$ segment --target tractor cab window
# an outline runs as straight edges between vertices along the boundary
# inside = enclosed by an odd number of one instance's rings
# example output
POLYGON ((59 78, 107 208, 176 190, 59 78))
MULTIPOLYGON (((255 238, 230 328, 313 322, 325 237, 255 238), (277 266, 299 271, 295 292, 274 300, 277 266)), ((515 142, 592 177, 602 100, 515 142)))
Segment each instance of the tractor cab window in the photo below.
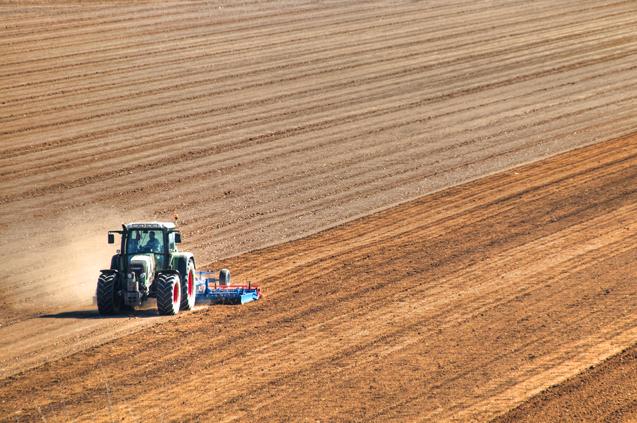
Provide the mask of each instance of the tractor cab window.
POLYGON ((177 251, 175 239, 175 234, 174 232, 170 232, 168 235, 169 249, 169 251, 174 252, 176 252, 177 251))
POLYGON ((128 232, 128 236, 126 248, 126 253, 130 254, 159 253, 163 253, 164 242, 163 238, 163 234, 161 230, 139 229, 135 229, 128 232))

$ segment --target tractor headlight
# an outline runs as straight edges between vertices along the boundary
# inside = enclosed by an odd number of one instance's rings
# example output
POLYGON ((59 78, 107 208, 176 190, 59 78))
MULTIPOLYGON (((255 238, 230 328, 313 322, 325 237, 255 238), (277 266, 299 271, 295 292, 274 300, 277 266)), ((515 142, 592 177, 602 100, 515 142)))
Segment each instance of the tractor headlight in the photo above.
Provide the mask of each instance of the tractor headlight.
POLYGON ((134 274, 132 273, 128 273, 127 276, 128 279, 131 280, 134 278, 134 274))

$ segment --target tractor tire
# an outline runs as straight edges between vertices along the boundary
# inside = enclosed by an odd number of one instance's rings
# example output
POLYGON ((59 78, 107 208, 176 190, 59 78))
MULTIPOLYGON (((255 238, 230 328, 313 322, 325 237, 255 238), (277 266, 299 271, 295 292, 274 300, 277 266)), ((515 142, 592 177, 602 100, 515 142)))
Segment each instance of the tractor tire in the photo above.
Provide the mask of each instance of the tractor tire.
POLYGON ((181 295, 181 285, 179 276, 175 274, 159 274, 155 283, 157 283, 156 293, 157 305, 158 311, 160 315, 175 315, 180 311, 181 295))
POLYGON ((104 315, 112 315, 120 313, 122 309, 122 299, 116 295, 116 274, 102 274, 99 276, 96 293, 98 309, 99 314, 104 315))
POLYGON ((219 275, 219 284, 225 286, 231 285, 230 284, 231 280, 230 279, 230 272, 229 270, 224 268, 220 270, 219 275))
POLYGON ((196 296, 195 283, 195 266, 193 261, 189 260, 186 270, 185 274, 182 279, 184 281, 182 284, 181 303, 180 310, 192 310, 195 305, 196 296))

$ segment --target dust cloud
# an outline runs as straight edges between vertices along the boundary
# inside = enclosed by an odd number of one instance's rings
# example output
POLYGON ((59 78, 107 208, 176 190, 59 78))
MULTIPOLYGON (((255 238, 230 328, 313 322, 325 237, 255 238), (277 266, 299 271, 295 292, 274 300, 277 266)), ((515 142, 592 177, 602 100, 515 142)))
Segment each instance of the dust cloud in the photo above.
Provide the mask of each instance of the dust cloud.
POLYGON ((100 269, 109 267, 111 257, 119 246, 107 244, 107 230, 118 229, 126 221, 125 217, 115 212, 101 209, 70 213, 51 219, 25 222, 22 226, 18 225, 0 230, 0 247, 4 257, 0 262, 0 304, 3 310, 12 314, 29 312, 34 313, 48 311, 54 308, 62 308, 75 309, 92 304, 100 269))

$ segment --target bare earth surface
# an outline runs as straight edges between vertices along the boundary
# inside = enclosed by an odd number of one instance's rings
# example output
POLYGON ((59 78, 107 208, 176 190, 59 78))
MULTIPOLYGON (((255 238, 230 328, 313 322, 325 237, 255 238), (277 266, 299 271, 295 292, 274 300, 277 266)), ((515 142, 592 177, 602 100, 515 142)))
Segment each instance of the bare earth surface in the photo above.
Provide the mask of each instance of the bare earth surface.
POLYGON ((633 347, 597 366, 559 385, 549 389, 503 416, 499 417, 495 422, 518 422, 527 421, 531 422, 580 421, 584 420, 613 422, 637 420, 637 352, 637 347, 633 347))
MULTIPOLYGON (((263 301, 240 307, 209 307, 162 322, 129 336, 55 360, 0 381, 0 413, 10 418, 103 420, 194 419, 221 421, 234 419, 297 420, 302 417, 372 420, 405 419, 485 420, 506 411, 549 386, 574 375, 637 341, 637 265, 637 136, 591 147, 424 197, 301 240, 238 256, 226 262, 244 278, 263 281, 267 296, 263 301)), ((68 317, 62 314, 42 319, 43 323, 68 317)), ((93 312, 82 316, 92 323, 93 312)))
POLYGON ((291 244, 281 244, 414 198, 563 151, 636 132, 637 93, 637 11, 632 1, 548 1, 313 2, 247 1, 235 4, 191 2, 0 2, 0 278, 0 416, 46 418, 234 417, 297 418, 302 415, 347 418, 490 418, 634 343, 634 232, 635 139, 626 138, 433 195, 291 244), (269 297, 250 307, 207 309, 175 319, 160 319, 150 310, 124 318, 98 319, 89 305, 98 270, 110 262, 104 231, 129 220, 172 219, 175 212, 200 268, 257 248, 274 247, 223 261, 240 275, 262 283, 269 297), (255 365, 246 367, 240 356, 253 357, 255 365))

